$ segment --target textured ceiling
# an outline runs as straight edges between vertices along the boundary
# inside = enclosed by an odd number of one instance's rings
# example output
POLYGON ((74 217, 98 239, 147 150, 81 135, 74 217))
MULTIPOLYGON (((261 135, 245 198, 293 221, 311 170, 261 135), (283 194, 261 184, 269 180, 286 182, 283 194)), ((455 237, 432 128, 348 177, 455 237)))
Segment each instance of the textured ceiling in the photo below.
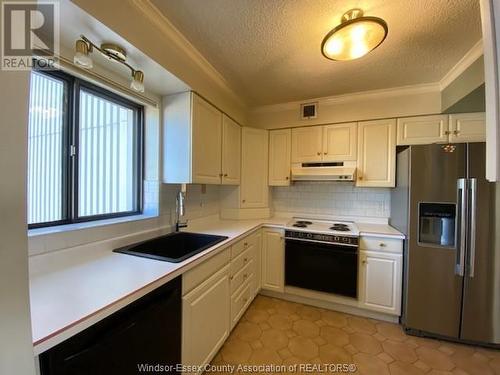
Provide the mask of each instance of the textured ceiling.
POLYGON ((235 91, 252 106, 279 103, 310 98, 439 81, 481 37, 479 0, 204 0, 151 0, 158 8, 191 42, 227 80, 235 91), (346 11, 355 7, 363 8, 365 15, 377 16, 386 20, 389 28, 388 37, 379 48, 362 58, 347 62, 336 62, 327 60, 321 55, 320 44, 325 34, 339 23, 340 16, 346 11))

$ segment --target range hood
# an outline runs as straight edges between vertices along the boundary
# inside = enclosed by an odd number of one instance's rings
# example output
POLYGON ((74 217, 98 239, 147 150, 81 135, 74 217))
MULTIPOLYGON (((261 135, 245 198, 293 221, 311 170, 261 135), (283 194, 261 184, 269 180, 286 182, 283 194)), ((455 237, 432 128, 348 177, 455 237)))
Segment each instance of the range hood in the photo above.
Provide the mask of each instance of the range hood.
POLYGON ((303 163, 293 164, 291 172, 293 181, 354 181, 356 171, 355 162, 334 162, 330 163, 303 163))

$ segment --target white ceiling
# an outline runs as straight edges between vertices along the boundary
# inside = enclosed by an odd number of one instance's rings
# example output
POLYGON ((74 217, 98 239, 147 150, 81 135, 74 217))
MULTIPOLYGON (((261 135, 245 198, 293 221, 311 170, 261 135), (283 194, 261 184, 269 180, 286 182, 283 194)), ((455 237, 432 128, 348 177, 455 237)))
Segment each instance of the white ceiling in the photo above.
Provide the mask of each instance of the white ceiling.
POLYGON ((158 8, 191 42, 228 81, 236 92, 251 106, 279 103, 311 98, 439 81, 481 37, 479 0, 212 0, 208 1, 192 0, 151 0, 158 8), (325 59, 320 53, 320 44, 325 34, 339 23, 340 17, 344 12, 355 7, 363 8, 365 15, 382 17, 388 23, 389 31, 388 37, 380 47, 363 58, 348 62, 336 62, 325 59))

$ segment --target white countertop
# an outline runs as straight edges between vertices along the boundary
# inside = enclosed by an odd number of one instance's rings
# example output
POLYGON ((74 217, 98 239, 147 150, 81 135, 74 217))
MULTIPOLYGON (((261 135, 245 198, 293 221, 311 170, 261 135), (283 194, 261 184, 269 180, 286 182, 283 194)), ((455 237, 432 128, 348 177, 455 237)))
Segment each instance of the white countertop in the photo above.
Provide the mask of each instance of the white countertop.
POLYGON ((355 225, 357 225, 361 236, 369 236, 388 237, 402 239, 406 238, 403 234, 391 226, 387 224, 358 223, 355 225))
MULTIPOLYGON (((30 290, 32 327, 35 355, 43 352, 95 323, 214 255, 243 235, 264 226, 283 227, 290 219, 285 217, 251 220, 221 220, 212 218, 191 221, 186 231, 222 235, 230 238, 180 263, 170 263, 113 252, 110 248, 105 249, 101 246, 93 248, 76 248, 30 257, 30 290)), ((401 234, 390 226, 381 224, 366 224, 358 223, 361 235, 397 236, 403 238, 401 234)))

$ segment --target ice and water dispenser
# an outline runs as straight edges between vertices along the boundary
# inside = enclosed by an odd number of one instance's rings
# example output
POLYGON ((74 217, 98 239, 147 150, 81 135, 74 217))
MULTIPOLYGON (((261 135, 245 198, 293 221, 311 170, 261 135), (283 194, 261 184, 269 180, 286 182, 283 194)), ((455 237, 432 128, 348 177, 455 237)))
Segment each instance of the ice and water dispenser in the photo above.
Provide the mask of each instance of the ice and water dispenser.
POLYGON ((431 203, 421 202, 419 205, 419 217, 418 240, 419 245, 428 246, 454 248, 456 244, 455 227, 456 229, 456 205, 452 203, 431 203))

